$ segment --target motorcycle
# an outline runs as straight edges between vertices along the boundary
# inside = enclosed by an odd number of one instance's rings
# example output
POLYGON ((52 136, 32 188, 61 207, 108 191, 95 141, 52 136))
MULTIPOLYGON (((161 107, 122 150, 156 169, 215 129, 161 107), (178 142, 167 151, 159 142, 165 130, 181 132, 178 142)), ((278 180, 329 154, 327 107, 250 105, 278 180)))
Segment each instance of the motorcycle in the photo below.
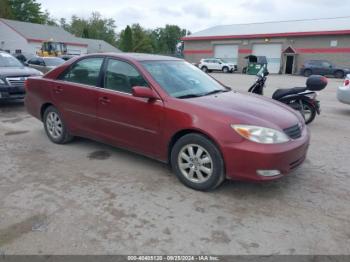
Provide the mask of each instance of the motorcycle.
MULTIPOLYGON (((323 76, 316 75, 312 75, 307 79, 306 83, 306 87, 296 87, 288 89, 279 89, 274 92, 271 98, 283 103, 300 112, 304 118, 306 124, 311 123, 315 118, 317 114, 320 115, 320 102, 316 99, 317 95, 316 91, 321 91, 327 86, 328 82, 327 78, 323 76)), ((267 70, 266 66, 263 66, 257 75, 257 78, 254 84, 249 88, 248 92, 263 95, 263 90, 269 73, 267 70)))

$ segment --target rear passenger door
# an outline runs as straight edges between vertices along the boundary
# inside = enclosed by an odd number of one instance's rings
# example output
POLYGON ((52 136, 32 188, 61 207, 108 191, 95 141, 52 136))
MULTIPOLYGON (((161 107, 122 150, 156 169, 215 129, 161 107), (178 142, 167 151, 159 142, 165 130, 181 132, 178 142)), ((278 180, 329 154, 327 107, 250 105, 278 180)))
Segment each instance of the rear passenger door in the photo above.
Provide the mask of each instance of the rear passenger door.
POLYGON ((95 138, 97 133, 96 122, 96 112, 98 88, 100 84, 100 79, 101 69, 104 59, 103 57, 89 57, 80 60, 74 64, 65 72, 60 76, 59 80, 52 82, 52 93, 53 101, 63 115, 65 122, 69 125, 68 128, 75 134, 95 138))
POLYGON ((157 157, 158 153, 155 146, 158 142, 160 137, 161 131, 160 127, 164 112, 163 103, 161 100, 151 101, 145 98, 134 97, 132 94, 132 87, 137 86, 142 86, 145 88, 151 88, 147 82, 137 69, 130 63, 117 59, 111 58, 106 61, 103 80, 104 84, 104 88, 99 91, 97 107, 98 126, 102 136, 107 140, 116 145, 128 148, 138 152, 157 157))

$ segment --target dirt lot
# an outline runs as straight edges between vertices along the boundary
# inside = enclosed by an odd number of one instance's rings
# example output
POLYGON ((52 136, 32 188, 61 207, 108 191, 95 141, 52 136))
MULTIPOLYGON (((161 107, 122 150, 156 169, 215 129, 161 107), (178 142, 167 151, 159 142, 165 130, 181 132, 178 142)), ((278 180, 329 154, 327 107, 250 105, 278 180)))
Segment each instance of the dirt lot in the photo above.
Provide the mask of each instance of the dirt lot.
MULTIPOLYGON (((181 185, 165 165, 141 156, 84 139, 77 139, 71 144, 62 146, 52 144, 46 137, 40 122, 32 118, 26 113, 22 103, 7 103, 0 106, 0 254, 203 254, 350 254, 350 106, 338 103, 335 97, 336 88, 342 81, 332 79, 327 90, 321 92, 319 97, 323 112, 310 127, 312 134, 311 148, 305 164, 293 174, 278 181, 265 184, 255 184, 236 182, 227 182, 216 191, 209 193, 196 192, 181 185)), ((302 77, 269 76, 266 91, 269 96, 276 87, 302 86, 306 79, 302 77)), ((213 74, 221 81, 241 91, 247 90, 254 77, 235 74, 213 74)))

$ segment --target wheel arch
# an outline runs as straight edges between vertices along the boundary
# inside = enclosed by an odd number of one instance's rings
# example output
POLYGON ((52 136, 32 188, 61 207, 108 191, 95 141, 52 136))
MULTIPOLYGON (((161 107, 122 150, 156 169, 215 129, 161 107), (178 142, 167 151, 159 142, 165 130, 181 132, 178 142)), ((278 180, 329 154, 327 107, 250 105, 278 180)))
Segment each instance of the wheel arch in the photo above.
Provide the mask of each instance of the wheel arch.
MULTIPOLYGON (((171 156, 171 152, 173 147, 180 138, 188 134, 197 134, 201 135, 205 137, 213 143, 218 149, 222 157, 222 159, 224 159, 221 148, 216 140, 210 135, 202 130, 194 128, 189 128, 187 129, 183 129, 178 131, 172 136, 168 145, 168 150, 167 161, 170 165, 171 164, 171 160, 170 162, 171 156)), ((225 163, 224 161, 224 165, 225 167, 225 163)))
POLYGON ((40 119, 43 120, 44 114, 47 108, 51 106, 54 106, 54 104, 50 102, 47 102, 43 104, 40 109, 40 119))

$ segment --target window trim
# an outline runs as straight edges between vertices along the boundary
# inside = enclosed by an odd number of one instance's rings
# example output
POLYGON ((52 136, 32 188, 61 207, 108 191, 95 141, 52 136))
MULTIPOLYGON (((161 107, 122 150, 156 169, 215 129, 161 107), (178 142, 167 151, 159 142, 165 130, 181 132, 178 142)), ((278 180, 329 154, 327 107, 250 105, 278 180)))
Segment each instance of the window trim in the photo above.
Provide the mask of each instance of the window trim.
POLYGON ((103 67, 103 70, 101 78, 101 89, 115 92, 122 94, 126 94, 132 96, 132 93, 125 92, 111 89, 109 89, 104 86, 105 82, 105 77, 109 60, 115 60, 129 64, 132 67, 138 72, 140 76, 142 76, 146 83, 149 86, 144 88, 150 88, 154 91, 155 91, 154 89, 147 79, 137 67, 133 64, 126 60, 115 57, 107 56, 106 55, 103 67))
POLYGON ((102 70, 103 70, 106 59, 106 57, 105 56, 97 55, 93 55, 95 56, 82 57, 75 61, 68 67, 62 72, 60 74, 55 80, 58 81, 60 81, 64 83, 68 83, 77 84, 81 86, 85 86, 84 85, 89 87, 102 88, 101 83, 101 77, 103 73, 102 70), (83 60, 89 59, 93 59, 94 58, 102 58, 102 62, 100 68, 99 76, 98 76, 96 85, 90 85, 82 83, 72 82, 63 80, 62 78, 78 63, 83 60))

